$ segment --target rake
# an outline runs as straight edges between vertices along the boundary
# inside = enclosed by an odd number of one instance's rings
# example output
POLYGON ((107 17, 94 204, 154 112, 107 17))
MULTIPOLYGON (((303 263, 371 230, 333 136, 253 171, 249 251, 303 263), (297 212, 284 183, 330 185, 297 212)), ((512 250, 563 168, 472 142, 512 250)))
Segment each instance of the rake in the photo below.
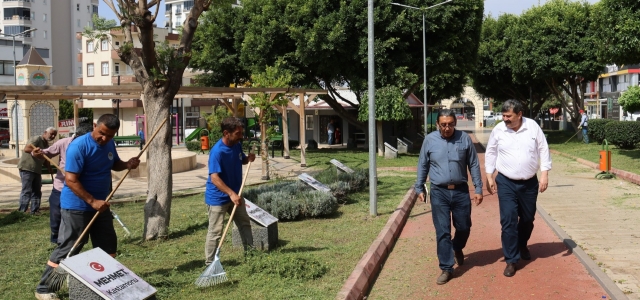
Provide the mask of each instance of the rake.
POLYGON ((580 131, 579 129, 574 135, 570 137, 571 138, 567 140, 564 144, 566 144, 577 135, 580 131))
MULTIPOLYGON (((65 270, 58 266, 56 267, 47 280, 47 285, 51 288, 56 289, 60 289, 64 283, 66 279, 68 274, 65 270)), ((95 221, 101 212, 97 211, 93 218, 90 221, 72 247, 68 253, 66 258, 69 258, 80 243, 89 230, 92 225, 95 221)), ((135 158, 140 158, 146 150, 153 140, 161 128, 163 127, 167 120, 166 117, 161 124, 157 128, 154 133, 144 147, 135 158)), ((105 202, 109 202, 116 191, 127 176, 130 173, 131 169, 128 169, 118 182, 115 187, 110 193, 105 200, 105 202)), ((119 221, 119 218, 116 219, 119 221)), ((123 226, 125 225, 121 223, 123 226)))
MULTIPOLYGON (((195 285, 199 287, 207 287, 219 284, 228 281, 228 279, 221 263, 219 255, 220 254, 220 250, 235 213, 238 206, 235 204, 231 214, 220 241, 216 250, 215 259, 195 281, 195 285)), ((248 176, 251 165, 251 161, 249 161, 245 174, 244 174, 242 182, 238 195, 241 196, 246 180, 248 176)), ((253 148, 252 150, 255 150, 255 144, 253 148)))

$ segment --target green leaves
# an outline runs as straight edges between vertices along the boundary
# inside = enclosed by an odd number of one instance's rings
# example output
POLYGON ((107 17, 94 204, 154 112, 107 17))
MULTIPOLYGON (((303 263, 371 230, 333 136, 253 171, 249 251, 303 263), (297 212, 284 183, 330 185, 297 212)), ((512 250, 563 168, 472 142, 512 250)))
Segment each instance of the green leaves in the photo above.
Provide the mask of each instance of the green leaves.
POLYGON ((618 100, 618 102, 625 111, 632 112, 640 111, 640 86, 630 86, 625 92, 624 91, 618 100))
MULTIPOLYGON (((377 121, 397 121, 413 118, 409 107, 403 96, 403 92, 400 88, 392 86, 387 86, 377 90, 375 96, 376 105, 375 106, 375 117, 377 121)), ((365 95, 359 109, 358 120, 362 121, 366 121, 369 119, 368 110, 368 94, 365 95)))
POLYGON ((601 62, 607 63, 626 64, 631 64, 640 62, 640 36, 637 35, 640 31, 640 2, 636 0, 601 0, 594 5, 595 9, 593 26, 595 35, 597 55, 601 62))

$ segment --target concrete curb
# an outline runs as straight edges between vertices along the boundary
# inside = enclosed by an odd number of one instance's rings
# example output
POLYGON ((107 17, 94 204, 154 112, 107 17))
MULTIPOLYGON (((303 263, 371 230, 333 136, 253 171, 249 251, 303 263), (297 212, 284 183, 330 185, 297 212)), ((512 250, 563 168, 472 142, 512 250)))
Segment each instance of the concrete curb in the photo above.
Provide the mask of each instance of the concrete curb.
POLYGON ((336 299, 358 300, 363 299, 370 289, 380 271, 382 265, 393 248, 410 214, 412 208, 417 198, 417 195, 412 186, 407 192, 399 205, 390 217, 385 226, 381 231, 368 250, 362 257, 349 277, 337 295, 336 299))
POLYGON ((607 274, 603 272, 600 268, 581 247, 578 246, 571 238, 553 219, 542 207, 538 205, 537 210, 538 214, 542 217, 547 224, 563 242, 566 247, 576 256, 587 270, 591 276, 595 278, 596 280, 608 294, 611 299, 623 300, 628 298, 623 292, 611 279, 607 274))
MULTIPOLYGON (((632 173, 627 171, 621 170, 615 168, 611 168, 611 173, 615 174, 618 177, 624 180, 635 184, 640 185, 640 175, 632 173)), ((599 164, 589 161, 555 150, 550 150, 551 153, 563 156, 569 158, 573 159, 582 164, 598 170, 599 170, 599 164)))

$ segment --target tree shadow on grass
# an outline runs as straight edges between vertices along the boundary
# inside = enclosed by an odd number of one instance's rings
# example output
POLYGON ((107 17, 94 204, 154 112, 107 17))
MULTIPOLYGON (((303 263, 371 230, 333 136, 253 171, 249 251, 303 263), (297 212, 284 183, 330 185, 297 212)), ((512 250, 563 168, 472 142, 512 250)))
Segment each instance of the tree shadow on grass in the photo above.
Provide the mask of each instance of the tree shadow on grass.
POLYGON ((190 235, 199 230, 206 229, 208 225, 208 221, 204 221, 204 222, 193 224, 185 228, 175 232, 171 232, 169 235, 168 239, 176 239, 180 238, 184 236, 190 235))
MULTIPOLYGON (((204 265, 203 260, 192 260, 178 266, 174 268, 165 268, 157 269, 149 272, 139 273, 140 277, 145 278, 149 277, 150 278, 154 276, 161 276, 162 278, 167 277, 173 272, 177 271, 182 273, 187 272, 191 272, 195 270, 202 269, 204 272, 204 265)), ((161 286, 160 283, 156 283, 155 285, 161 286)))

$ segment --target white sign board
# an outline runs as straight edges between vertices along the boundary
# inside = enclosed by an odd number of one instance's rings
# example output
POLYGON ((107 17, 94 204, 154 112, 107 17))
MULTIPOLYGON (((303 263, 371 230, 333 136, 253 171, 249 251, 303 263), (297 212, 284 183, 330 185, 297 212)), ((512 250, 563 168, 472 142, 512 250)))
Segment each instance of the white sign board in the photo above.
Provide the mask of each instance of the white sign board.
POLYGON ((327 192, 331 192, 330 188, 318 181, 314 178, 306 173, 303 173, 298 176, 298 178, 315 189, 320 191, 327 192))
POLYGON ((155 294, 156 289, 140 278, 126 267, 99 248, 95 248, 63 260, 60 264, 61 267, 104 299, 133 300, 145 299, 155 294))
POLYGON ((248 214, 252 220, 266 227, 278 221, 278 219, 273 216, 266 211, 256 205, 250 201, 244 198, 245 202, 245 206, 248 214))
POLYGON ((347 173, 354 173, 354 171, 348 167, 337 160, 335 159, 333 159, 329 162, 331 163, 337 167, 339 169, 347 173))

